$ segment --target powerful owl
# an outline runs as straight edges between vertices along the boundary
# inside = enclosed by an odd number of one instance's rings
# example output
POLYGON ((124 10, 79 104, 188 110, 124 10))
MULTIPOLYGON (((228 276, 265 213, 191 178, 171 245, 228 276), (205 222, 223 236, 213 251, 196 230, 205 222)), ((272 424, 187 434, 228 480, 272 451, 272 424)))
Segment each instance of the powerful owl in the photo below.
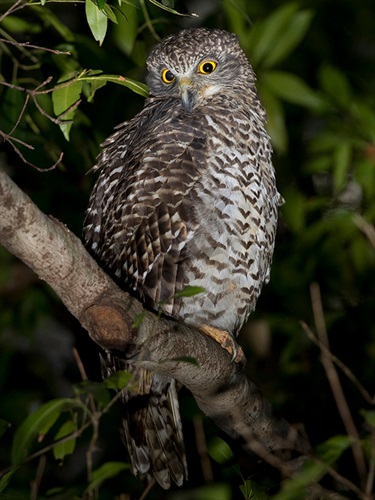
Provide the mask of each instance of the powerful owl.
MULTIPOLYGON (((101 172, 91 195, 84 225, 84 239, 87 247, 106 271, 125 289, 135 294, 148 308, 200 328, 206 325, 226 331, 234 338, 255 306, 262 287, 269 279, 276 230, 278 205, 282 202, 276 186, 269 138, 265 130, 266 115, 257 95, 254 72, 239 44, 236 35, 217 29, 194 28, 181 31, 162 40, 147 59, 149 94, 141 111, 132 119, 117 126, 115 132, 105 141, 96 166, 101 172), (191 296, 175 294, 188 286, 202 287, 204 292, 191 296)), ((110 353, 103 355, 104 373, 109 374, 123 368, 134 372, 140 390, 122 393, 123 413, 122 432, 134 473, 142 477, 155 477, 162 487, 169 488, 173 480, 179 486, 187 476, 187 471, 175 380, 139 369, 110 353)))

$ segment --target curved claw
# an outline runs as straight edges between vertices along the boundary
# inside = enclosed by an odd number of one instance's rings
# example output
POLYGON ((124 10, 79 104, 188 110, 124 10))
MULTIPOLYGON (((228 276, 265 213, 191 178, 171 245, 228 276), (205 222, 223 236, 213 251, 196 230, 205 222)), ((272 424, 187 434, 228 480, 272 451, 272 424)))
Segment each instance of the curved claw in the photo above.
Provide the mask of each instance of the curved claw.
POLYGON ((232 348, 233 352, 232 357, 230 363, 231 365, 236 360, 238 353, 238 347, 239 347, 236 341, 233 338, 233 343, 232 348))
POLYGON ((209 325, 203 325, 198 328, 201 332, 215 340, 217 342, 225 349, 231 354, 231 358, 230 365, 234 362, 239 364, 243 367, 246 363, 246 359, 243 351, 241 347, 237 343, 233 336, 229 332, 213 327, 209 325))

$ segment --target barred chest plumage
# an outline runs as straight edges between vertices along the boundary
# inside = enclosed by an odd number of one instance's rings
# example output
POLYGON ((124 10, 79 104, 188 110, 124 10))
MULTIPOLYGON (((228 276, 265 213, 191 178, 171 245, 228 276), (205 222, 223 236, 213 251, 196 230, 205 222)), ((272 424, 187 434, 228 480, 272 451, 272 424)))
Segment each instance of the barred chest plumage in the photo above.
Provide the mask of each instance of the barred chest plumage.
POLYGON ((254 308, 263 286, 269 279, 277 222, 277 210, 280 199, 275 182, 268 137, 259 118, 243 110, 242 115, 237 108, 235 114, 222 112, 219 124, 206 114, 207 154, 205 170, 192 189, 191 196, 195 198, 194 217, 196 224, 192 237, 188 244, 190 260, 183 264, 185 284, 203 287, 207 291, 199 295, 181 300, 178 314, 185 322, 197 325, 208 324, 236 334, 254 308))
POLYGON ((277 208, 280 198, 276 188, 268 136, 265 131, 261 113, 251 111, 247 103, 230 95, 214 97, 198 110, 188 114, 177 100, 159 102, 150 119, 154 126, 143 132, 140 142, 136 128, 124 143, 124 133, 128 134, 128 126, 113 135, 98 162, 105 165, 99 183, 98 196, 103 209, 97 211, 96 236, 103 235, 100 245, 101 257, 112 272, 123 282, 134 289, 145 302, 155 309, 194 325, 209 324, 236 334, 254 307, 263 284, 268 281, 277 221, 277 208), (206 291, 193 297, 176 297, 175 293, 187 286, 201 286, 206 291), (159 114, 164 118, 154 125, 159 114))

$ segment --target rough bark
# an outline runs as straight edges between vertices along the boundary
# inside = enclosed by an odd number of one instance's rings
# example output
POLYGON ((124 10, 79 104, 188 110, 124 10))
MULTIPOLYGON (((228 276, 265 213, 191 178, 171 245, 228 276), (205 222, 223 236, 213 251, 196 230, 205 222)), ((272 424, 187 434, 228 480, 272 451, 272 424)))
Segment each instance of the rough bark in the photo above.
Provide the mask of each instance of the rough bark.
POLYGON ((24 262, 43 280, 51 286, 71 313, 77 318, 95 342, 106 349, 120 351, 144 367, 175 378, 191 391, 202 411, 231 437, 241 439, 245 448, 252 450, 277 466, 288 474, 297 468, 309 449, 308 445, 285 420, 276 418, 269 403, 264 399, 254 383, 248 379, 235 363, 230 364, 230 355, 214 341, 193 328, 145 311, 140 303, 122 290, 103 272, 87 252, 79 239, 60 222, 42 213, 24 192, 19 189, 4 171, 0 170, 0 244, 24 262), (286 449, 296 451, 302 458, 288 461, 277 458, 273 453, 286 449), (139 328, 133 328, 134 321, 144 313, 139 328), (187 362, 186 357, 194 358, 198 364, 187 362))

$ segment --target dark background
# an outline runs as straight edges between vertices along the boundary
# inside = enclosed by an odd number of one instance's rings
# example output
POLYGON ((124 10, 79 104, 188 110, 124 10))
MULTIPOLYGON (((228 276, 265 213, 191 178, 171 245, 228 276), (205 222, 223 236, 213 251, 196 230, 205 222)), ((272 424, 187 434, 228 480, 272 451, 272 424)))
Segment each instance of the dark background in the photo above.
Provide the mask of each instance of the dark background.
MULTIPOLYGON (((319 285, 331 352, 349 368, 369 392, 373 394, 375 375, 374 293, 375 263, 374 233, 375 207, 375 10, 373 0, 302 1, 297 4, 273 0, 265 1, 176 1, 174 8, 182 13, 198 12, 199 18, 177 16, 146 1, 112 6, 119 24, 109 23, 107 34, 101 47, 94 39, 86 20, 84 3, 65 2, 29 5, 4 18, 0 25, 0 128, 9 137, 0 144, 0 164, 43 211, 59 219, 80 236, 83 216, 96 174, 86 174, 95 161, 99 145, 119 122, 129 119, 141 109, 144 98, 123 86, 108 83, 89 101, 90 87, 84 87, 82 101, 74 115, 68 142, 59 128, 30 101, 24 111, 25 92, 3 85, 2 81, 33 90, 50 76, 54 79, 45 88, 51 88, 62 76, 89 68, 142 81, 146 56, 155 41, 152 29, 161 37, 186 26, 218 27, 236 32, 257 74, 259 92, 268 112, 279 189, 287 203, 282 207, 271 281, 263 291, 255 312, 239 338, 248 359, 248 373, 279 413, 300 427, 314 448, 335 437, 344 447, 346 431, 320 359, 320 353, 301 326, 302 320, 315 332, 310 292, 311 282, 319 285), (71 52, 71 56, 58 55, 40 49, 20 48, 8 41, 17 41, 71 52), (64 151, 63 159, 54 170, 42 172, 23 162, 12 144, 36 167, 48 169, 64 151), (19 138, 35 148, 31 151, 14 141, 19 138)), ((10 451, 15 431, 27 415, 52 398, 70 397, 81 376, 71 350, 76 346, 90 380, 101 380, 96 348, 50 289, 22 264, 0 247, 0 418, 11 425, 0 438, 0 467, 10 467, 10 451)), ((181 402, 191 480, 179 491, 169 494, 155 487, 148 498, 195 499, 243 498, 240 486, 246 484, 253 489, 245 498, 261 498, 277 494, 280 477, 254 457, 247 457, 201 415, 190 395, 182 389, 181 402), (197 428, 204 435, 211 457, 209 470, 204 473, 195 440, 197 428), (227 460, 220 458, 224 438, 232 449, 227 460)), ((19 468, 2 494, 9 498, 81 498, 87 485, 85 452, 91 435, 89 429, 77 442, 75 452, 60 463, 49 450, 44 466, 38 458, 19 468), (30 484, 37 478, 40 483, 36 495, 30 494, 30 484)), ((340 370, 340 381, 367 457, 374 459, 374 428, 368 423, 373 407, 340 370)), ((118 416, 115 408, 102 418, 94 468, 108 461, 127 461, 116 430, 118 416)), ((125 493, 138 497, 144 489, 127 471, 102 484, 98 498, 126 498, 125 493)), ((349 448, 332 461, 337 472, 360 487, 360 481, 349 448)), ((346 499, 357 496, 328 477, 323 480, 324 487, 339 491, 346 499)), ((54 116, 50 93, 37 95, 38 102, 45 112, 54 116)), ((2 1, 0 15, 14 3, 2 1)))

